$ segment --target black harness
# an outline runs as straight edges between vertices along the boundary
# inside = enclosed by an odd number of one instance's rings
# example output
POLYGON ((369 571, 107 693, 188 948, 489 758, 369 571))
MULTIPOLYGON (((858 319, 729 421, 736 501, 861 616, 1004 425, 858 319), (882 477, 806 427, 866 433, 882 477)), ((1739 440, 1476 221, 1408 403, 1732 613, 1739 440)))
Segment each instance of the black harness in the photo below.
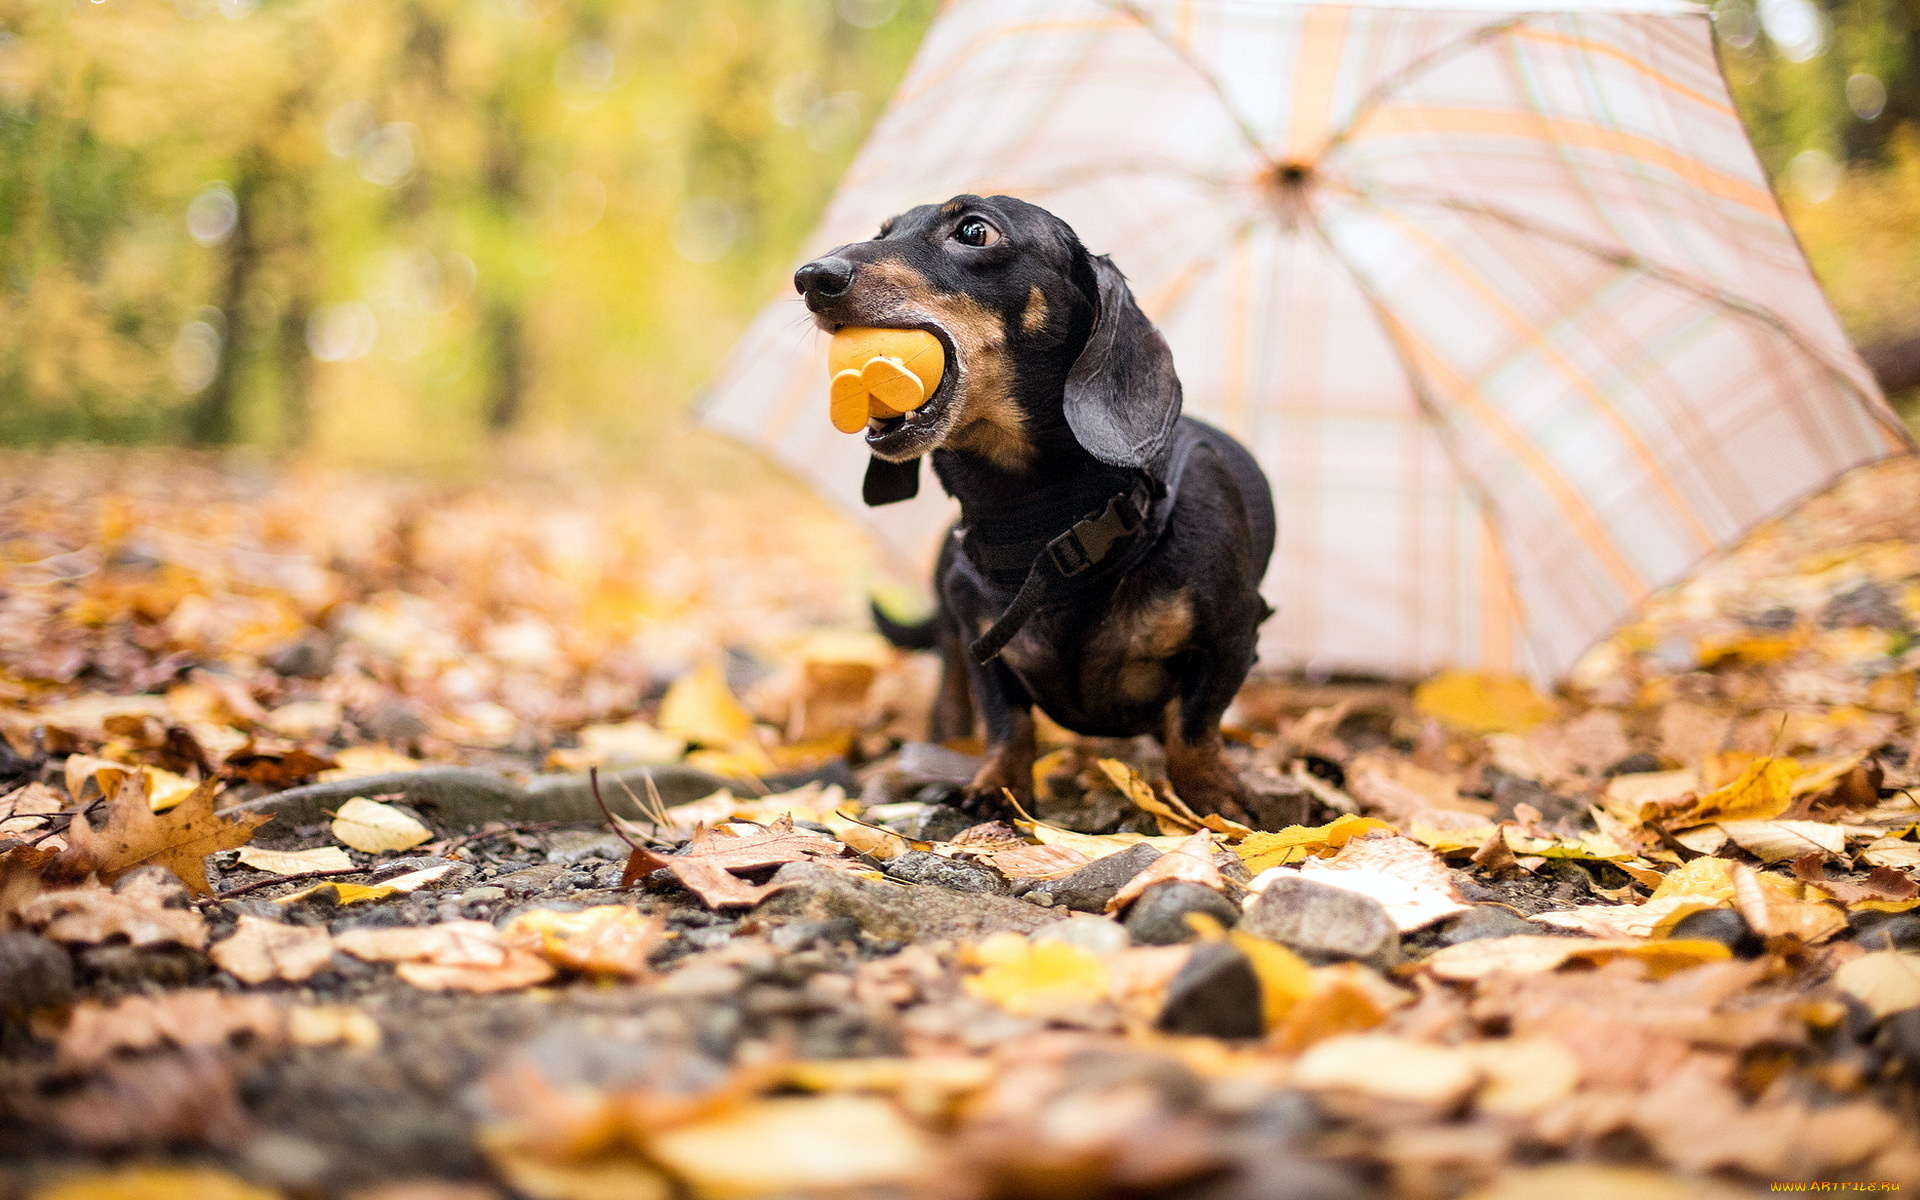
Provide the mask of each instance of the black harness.
MULTIPOLYGON (((963 524, 953 531, 965 556, 992 585, 1013 595, 1003 613, 968 649, 983 666, 997 657, 1038 610, 1065 602, 1132 567, 1155 545, 1169 522, 1185 467, 1201 440, 1189 422, 1180 423, 1156 470, 1101 469, 1027 493, 1003 504, 974 499, 963 504, 963 524)), ((882 504, 908 498, 917 491, 918 461, 891 465, 875 458, 870 464, 865 490, 868 504, 882 504)))

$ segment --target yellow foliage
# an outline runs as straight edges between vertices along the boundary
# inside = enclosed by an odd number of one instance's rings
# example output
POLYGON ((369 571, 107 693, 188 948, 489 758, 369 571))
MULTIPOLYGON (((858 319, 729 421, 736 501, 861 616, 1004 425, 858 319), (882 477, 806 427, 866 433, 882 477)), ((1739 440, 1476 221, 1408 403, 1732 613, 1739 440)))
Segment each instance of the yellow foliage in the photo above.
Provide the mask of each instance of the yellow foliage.
POLYGON ((1017 1015, 1044 1017, 1079 1010, 1103 1000, 1109 995, 1109 979, 1103 960, 1084 948, 1055 940, 1034 943, 1016 933, 999 933, 971 946, 965 960, 982 969, 965 981, 966 990, 1017 1015))
POLYGON ((1793 781, 1801 772, 1800 763, 1790 758, 1767 756, 1750 762, 1731 783, 1702 795, 1666 822, 1675 828, 1724 820, 1768 820, 1782 814, 1793 802, 1793 781))
POLYGON ((1397 832, 1393 826, 1378 819, 1346 814, 1325 825, 1313 827, 1290 826, 1277 832, 1253 832, 1233 847, 1248 870, 1256 874, 1272 867, 1287 865, 1311 857, 1327 857, 1354 838, 1376 830, 1397 832))
POLYGON ((1655 901, 1677 896, 1699 896, 1722 902, 1730 902, 1734 893, 1732 862, 1723 858, 1703 857, 1694 860, 1668 874, 1650 897, 1655 901))
POLYGON ((1286 946, 1245 932, 1233 931, 1227 935, 1232 944, 1247 957, 1259 982, 1265 1027, 1269 1030, 1276 1029, 1298 1003, 1314 991, 1315 979, 1312 967, 1286 946))
POLYGON ((1415 688, 1413 699, 1416 710, 1464 733, 1522 732, 1554 719, 1559 712, 1552 700, 1539 695, 1525 679, 1515 676, 1459 671, 1444 671, 1415 688))
POLYGON ((115 1170, 87 1173, 45 1186, 32 1193, 32 1200, 277 1200, 282 1193, 250 1184, 217 1169, 197 1167, 138 1166, 115 1170))
POLYGON ((707 747, 731 748, 746 740, 752 732, 752 717, 731 694, 718 665, 707 663, 674 681, 662 699, 657 722, 661 729, 707 747))

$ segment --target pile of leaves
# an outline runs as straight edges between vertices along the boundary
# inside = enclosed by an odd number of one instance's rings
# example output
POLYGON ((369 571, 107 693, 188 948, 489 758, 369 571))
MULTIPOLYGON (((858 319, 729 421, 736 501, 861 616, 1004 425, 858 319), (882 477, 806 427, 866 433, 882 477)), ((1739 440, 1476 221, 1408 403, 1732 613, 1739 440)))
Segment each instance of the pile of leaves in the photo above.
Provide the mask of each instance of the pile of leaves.
POLYGON ((923 742, 936 667, 861 632, 845 534, 804 511, 741 520, 740 500, 633 489, 567 495, 526 484, 430 489, 313 473, 263 483, 201 462, 92 454, 10 459, 0 535, 0 1191, 32 1196, 666 1197, 683 1195, 1720 1196, 1772 1181, 1920 1182, 1920 713, 1920 468, 1905 460, 1858 473, 1648 607, 1550 696, 1514 679, 1451 672, 1413 685, 1255 677, 1229 715, 1230 752, 1256 797, 1257 829, 1191 811, 1171 789, 1151 743, 1081 739, 1047 726, 1032 805, 985 810, 962 797, 979 745, 923 742), (605 821, 532 819, 512 807, 459 826, 411 780, 517 796, 526 780, 591 772, 605 821))

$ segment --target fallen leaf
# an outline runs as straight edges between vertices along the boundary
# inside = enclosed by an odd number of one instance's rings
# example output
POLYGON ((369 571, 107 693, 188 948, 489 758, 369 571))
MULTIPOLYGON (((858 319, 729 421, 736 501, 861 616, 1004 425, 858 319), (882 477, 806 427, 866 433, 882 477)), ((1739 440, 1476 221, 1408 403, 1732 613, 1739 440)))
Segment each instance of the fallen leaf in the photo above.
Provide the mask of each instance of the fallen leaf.
POLYGON ((1276 832, 1254 832, 1233 847, 1249 871, 1256 875, 1272 867, 1289 865, 1311 856, 1328 856, 1352 839, 1375 830, 1396 833, 1394 827, 1378 819, 1346 814, 1325 825, 1310 827, 1294 825, 1276 832))
POLYGON ((1805 945, 1817 945, 1847 930, 1847 919, 1844 910, 1826 900, 1823 893, 1815 891, 1813 900, 1806 897, 1807 885, 1775 875, 1757 872, 1744 864, 1733 864, 1734 906, 1754 932, 1766 938, 1790 937, 1805 945))
POLYGON ((1372 833, 1351 841, 1332 858, 1307 860, 1298 869, 1303 877, 1375 899, 1383 905, 1399 930, 1407 933, 1469 908, 1462 900, 1444 863, 1431 851, 1411 839, 1392 834, 1372 833))
POLYGON ((1480 1084, 1486 1073, 1474 1056, 1459 1049, 1433 1045, 1410 1038, 1382 1033, 1348 1033, 1321 1040, 1306 1051, 1295 1066, 1291 1082, 1305 1089, 1356 1092, 1373 1098, 1443 1109, 1453 1108, 1480 1084))
POLYGON ((1907 901, 1920 897, 1920 884, 1904 873, 1884 866, 1875 868, 1862 880, 1829 879, 1825 874, 1821 856, 1809 855, 1794 860, 1791 868, 1795 877, 1850 906, 1864 902, 1907 901))
POLYGON ((640 979, 651 975, 647 958, 665 935, 665 920, 661 915, 643 915, 635 908, 624 905, 603 905, 572 913, 543 908, 524 912, 512 919, 502 930, 503 941, 534 951, 553 965, 590 975, 640 979))
POLYGON ((205 920, 192 909, 167 907, 165 902, 179 894, 177 888, 145 875, 128 881, 119 892, 94 884, 45 892, 24 904, 19 911, 22 922, 52 940, 72 944, 97 945, 119 937, 136 946, 173 943, 193 949, 205 948, 209 935, 205 920))
POLYGON ((1552 701, 1539 695, 1523 677, 1508 675, 1450 670, 1440 672, 1418 686, 1413 693, 1414 710, 1465 733, 1524 732, 1554 719, 1559 710, 1552 701))
POLYGON ((1707 857, 1696 859, 1667 874, 1654 891, 1651 898, 1657 900, 1680 896, 1698 896, 1717 901, 1731 902, 1734 892, 1732 862, 1725 859, 1707 857))
POLYGON ((333 950, 332 938, 325 926, 297 926, 271 921, 249 914, 241 914, 234 935, 212 946, 210 956, 217 965, 249 985, 277 979, 292 982, 305 980, 325 967, 331 961, 333 950))
POLYGON ((840 840, 793 828, 790 818, 782 818, 764 831, 740 837, 717 830, 706 830, 674 855, 661 855, 643 846, 635 846, 630 853, 621 884, 628 887, 654 870, 665 869, 711 908, 752 906, 772 891, 774 885, 753 885, 737 877, 733 872, 761 869, 793 862, 814 861, 833 866, 851 866, 845 856, 846 846, 840 840))
POLYGON ((1857 1000, 1879 1019, 1920 1006, 1920 955, 1891 950, 1870 952, 1843 963, 1834 973, 1833 982, 1841 991, 1857 1000))
POLYGON ((31 1200, 283 1200, 280 1192, 250 1184, 224 1171, 208 1167, 143 1165, 77 1174, 43 1187, 32 1193, 31 1200))
POLYGON ((355 797, 346 801, 337 812, 331 826, 332 836, 353 849, 374 854, 410 849, 431 840, 434 835, 429 828, 407 813, 386 804, 360 797, 355 797))
POLYGON ((0 837, 27 833, 44 827, 48 816, 63 811, 65 807, 62 797, 49 785, 33 782, 0 797, 0 837))
POLYGON ((1876 840, 1861 851, 1859 858, 1870 865, 1906 871, 1920 869, 1920 842, 1889 837, 1876 840))
POLYGON ((1696 939, 1651 941, 1593 940, 1549 936, 1520 935, 1476 940, 1442 948, 1425 960, 1424 967, 1440 979, 1470 983, 1503 974, 1523 975, 1550 972, 1575 959, 1598 964, 1627 956, 1644 962, 1650 976, 1659 977, 1685 967, 1728 959, 1731 951, 1720 943, 1696 939))
POLYGON ((312 780, 324 772, 336 769, 340 764, 336 761, 297 748, 281 753, 243 753, 230 756, 225 761, 223 774, 244 782, 263 786, 276 791, 296 786, 312 780))
POLYGON ((1795 859, 1810 853, 1836 856, 1843 852, 1845 844, 1844 832, 1838 825, 1802 820, 1741 820, 1718 822, 1719 826, 1733 842, 1767 864, 1795 859))
POLYGON ((1409 997, 1386 982, 1372 970, 1354 962, 1314 969, 1313 990, 1291 1005, 1279 1027, 1271 1033, 1271 1041, 1285 1052, 1293 1053, 1331 1037, 1370 1030, 1383 1023, 1394 1010, 1408 1002, 1409 997))
POLYGON ((718 666, 712 663, 706 663, 675 680, 669 687, 660 705, 658 720, 661 730, 707 747, 728 748, 750 739, 753 727, 752 717, 733 697, 718 666))
POLYGON ((763 1098, 727 1108, 714 1115, 661 1130, 649 1139, 649 1156, 703 1197, 719 1200, 787 1194, 901 1189, 929 1176, 938 1162, 932 1142, 884 1099, 845 1094, 763 1098))
POLYGON ((1474 1097, 1474 1106, 1480 1112, 1509 1117, 1531 1117, 1570 1096, 1580 1084, 1582 1069, 1579 1060, 1561 1044, 1545 1038, 1513 1038, 1470 1042, 1461 1047, 1484 1072, 1485 1081, 1474 1097))
POLYGON ((336 905, 343 906, 386 898, 397 893, 393 887, 384 884, 376 885, 364 885, 330 880, 317 883, 276 898, 273 902, 281 906, 290 906, 322 893, 330 892, 336 905))
POLYGON ((1802 768, 1794 759, 1766 756, 1749 763, 1734 780, 1668 812, 1657 805, 1642 810, 1642 820, 1656 820, 1672 828, 1731 821, 1766 821, 1778 817, 1793 804, 1792 783, 1802 768))
POLYGON ((1078 1015, 1108 998, 1110 987, 1108 972, 1101 958, 1084 948, 1057 940, 1033 942, 1016 933, 997 933, 968 948, 962 961, 977 969, 963 984, 969 993, 992 1002, 1015 1015, 1049 1017, 1078 1015))
POLYGON ((1224 892, 1227 884, 1213 858, 1215 847, 1214 836, 1209 830, 1202 829, 1153 861, 1124 884, 1107 902, 1106 911, 1111 914, 1122 910, 1152 886, 1163 882, 1178 881, 1194 883, 1224 892))
POLYGON ((1731 906, 1731 886, 1725 900, 1702 895, 1684 894, 1652 898, 1641 904, 1604 904, 1575 906, 1568 909, 1540 913, 1528 919, 1540 924, 1578 931, 1600 939, 1650 938, 1662 936, 1681 920, 1695 912, 1731 906))
POLYGON ((1064 877, 1093 861, 1082 851, 1068 846, 1024 845, 1013 849, 998 851, 979 857, 1009 879, 1022 878, 1042 880, 1064 877))
POLYGON ((1227 934, 1229 939, 1247 958, 1259 982, 1262 1001, 1264 1027, 1269 1031, 1277 1028, 1299 1002, 1315 991, 1316 981, 1312 967, 1296 953, 1284 945, 1234 929, 1227 934))
POLYGON ((238 853, 238 861, 241 865, 274 874, 295 875, 318 871, 345 870, 352 868, 354 864, 344 851, 336 846, 298 851, 275 851, 249 845, 238 853))
POLYGON ((1248 827, 1215 814, 1198 815, 1168 787, 1163 798, 1154 787, 1129 765, 1116 759, 1102 758, 1096 763, 1110 781, 1138 808, 1155 817, 1163 835, 1184 835, 1203 828, 1222 834, 1230 841, 1238 841, 1252 832, 1248 827))
POLYGON ((56 863, 56 870, 69 875, 96 873, 110 882, 141 864, 154 861, 170 870, 197 895, 213 895, 204 864, 205 855, 247 845, 256 828, 272 818, 267 814, 250 812, 229 816, 215 812, 214 798, 218 785, 213 779, 203 782, 169 811, 155 814, 148 806, 138 781, 130 776, 123 780, 108 805, 105 823, 96 831, 83 812, 76 813, 66 835, 69 844, 56 863))
POLYGON ((453 990, 480 993, 518 989, 547 981, 554 976, 554 967, 536 953, 504 941, 500 930, 485 921, 450 921, 430 926, 351 930, 335 935, 335 948, 366 961, 396 963, 396 974, 405 982, 426 990, 453 990))
POLYGON ((229 1040, 247 1035, 268 1043, 284 1040, 285 1021, 278 1007, 264 996, 232 995, 205 988, 176 990, 152 995, 134 994, 109 1005, 90 1000, 77 1004, 58 1040, 55 1057, 63 1068, 91 1068, 124 1050, 147 1051, 166 1044, 182 1048, 211 1048, 224 1046, 229 1040))

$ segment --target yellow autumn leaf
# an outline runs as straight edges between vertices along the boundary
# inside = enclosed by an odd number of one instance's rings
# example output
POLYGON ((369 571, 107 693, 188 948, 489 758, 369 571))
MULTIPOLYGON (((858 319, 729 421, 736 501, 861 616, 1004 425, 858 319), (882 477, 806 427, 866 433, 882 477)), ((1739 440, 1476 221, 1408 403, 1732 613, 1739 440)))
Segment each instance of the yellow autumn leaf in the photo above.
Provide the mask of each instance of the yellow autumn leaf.
POLYGON ((1287 865, 1311 857, 1326 857, 1354 838, 1376 830, 1397 832, 1393 826, 1379 819, 1346 814, 1322 826, 1290 826, 1277 832, 1253 832, 1233 847, 1249 871, 1255 874, 1273 867, 1287 865))
POLYGON ((1734 893, 1732 863, 1725 859, 1702 856, 1667 874, 1651 896, 1652 901, 1681 896, 1699 896, 1730 903, 1734 893))
POLYGON ((1868 953, 1843 964, 1834 974, 1834 983, 1840 990, 1866 1006, 1879 1018, 1920 1006, 1920 955, 1891 950, 1868 953))
POLYGON ((1265 1027, 1269 1030, 1276 1028, 1299 1002, 1314 991, 1316 984, 1312 967, 1287 946, 1238 930, 1226 934, 1231 943, 1247 957, 1259 982, 1265 1027))
POLYGON ((432 839, 432 831, 414 817, 389 805, 361 797, 354 797, 345 802, 337 812, 331 826, 332 835, 347 846, 366 853, 380 853, 410 849, 432 839))
POLYGON ((719 667, 713 663, 707 663, 674 681, 663 698, 658 715, 659 729, 710 748, 729 748, 748 739, 752 731, 752 717, 733 696, 719 667))
POLYGON ((375 900, 398 894, 399 890, 389 885, 366 885, 328 881, 312 885, 276 899, 275 904, 289 905, 328 890, 334 893, 336 903, 342 906, 375 900))
POLYGON ((1098 956, 1081 947, 1057 940, 1030 942, 1020 934, 996 933, 971 947, 964 959, 981 969, 965 981, 966 990, 1019 1016, 1046 1016, 1076 1011, 1104 1000, 1110 992, 1106 966, 1098 956))
POLYGON ((1665 822, 1675 828, 1727 820, 1769 820, 1786 811, 1793 802, 1792 782, 1801 772, 1800 764, 1791 758, 1768 756, 1752 761, 1728 784, 1699 796, 1695 801, 1665 822))
POLYGON ((1552 700, 1539 695, 1525 679, 1516 676, 1460 671, 1444 671, 1416 687, 1413 697, 1415 710, 1465 733, 1522 732, 1554 719, 1559 710, 1552 700))
POLYGON ((299 851, 275 851, 249 845, 238 852, 238 863, 253 869, 278 874, 295 875, 314 871, 347 870, 353 867, 353 861, 337 845, 299 851))

